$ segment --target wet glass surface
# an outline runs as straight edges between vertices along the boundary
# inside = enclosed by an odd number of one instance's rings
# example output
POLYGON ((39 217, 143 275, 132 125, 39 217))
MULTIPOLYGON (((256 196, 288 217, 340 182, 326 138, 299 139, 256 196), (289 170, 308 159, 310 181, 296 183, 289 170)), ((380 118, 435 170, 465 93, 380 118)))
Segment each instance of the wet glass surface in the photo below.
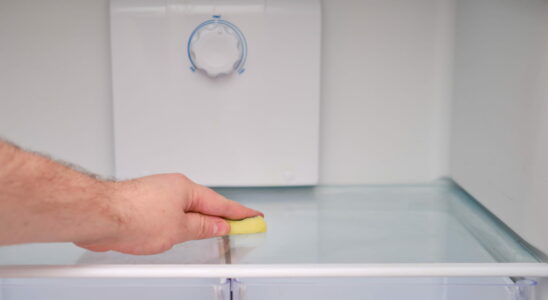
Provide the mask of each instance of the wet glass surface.
POLYGON ((35 244, 0 247, 0 265, 62 265, 85 264, 281 264, 413 263, 536 262, 536 258, 517 241, 516 237, 459 188, 449 183, 443 182, 419 185, 303 187, 287 188, 226 188, 217 190, 230 198, 264 212, 269 231, 259 234, 232 236, 228 239, 219 238, 183 243, 163 254, 146 256, 133 256, 113 252, 93 253, 69 244, 35 244))

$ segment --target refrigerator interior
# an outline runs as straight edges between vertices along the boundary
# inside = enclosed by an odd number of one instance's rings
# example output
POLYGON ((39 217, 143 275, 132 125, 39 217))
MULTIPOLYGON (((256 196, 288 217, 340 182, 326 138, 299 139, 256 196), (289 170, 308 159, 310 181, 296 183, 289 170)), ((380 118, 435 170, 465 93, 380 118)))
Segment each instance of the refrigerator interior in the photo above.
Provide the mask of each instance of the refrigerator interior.
MULTIPOLYGON (((70 244, 40 244, 0 247, 0 299, 130 297, 137 299, 192 297, 198 299, 334 298, 367 299, 543 299, 546 283, 542 279, 513 277, 508 274, 456 277, 441 274, 419 277, 421 266, 439 263, 487 264, 497 272, 494 264, 519 263, 536 269, 548 251, 545 229, 548 225, 548 184, 546 180, 548 144, 548 0, 474 0, 322 1, 320 171, 319 188, 218 189, 223 194, 268 212, 269 232, 265 235, 198 241, 182 244, 161 255, 138 257, 112 253, 91 253, 70 244), (150 277, 145 265, 156 273, 172 274, 191 266, 229 265, 242 266, 265 263, 262 275, 195 279, 150 277), (414 265, 409 277, 329 277, 329 264, 371 264, 389 266, 400 263, 414 265), (296 278, 286 273, 285 278, 267 277, 281 265, 306 264, 305 274, 296 278), (111 270, 103 266, 121 267, 123 277, 142 277, 146 278, 109 278, 111 270), (12 273, 24 277, 64 277, 92 277, 96 278, 13 278, 12 273), (461 186, 456 186, 438 178, 450 178, 461 186)), ((10 72, 0 72, 0 135, 19 144, 76 163, 105 177, 114 175, 114 157, 108 17, 108 1, 1 1, 0 6, 0 66, 10 72)))

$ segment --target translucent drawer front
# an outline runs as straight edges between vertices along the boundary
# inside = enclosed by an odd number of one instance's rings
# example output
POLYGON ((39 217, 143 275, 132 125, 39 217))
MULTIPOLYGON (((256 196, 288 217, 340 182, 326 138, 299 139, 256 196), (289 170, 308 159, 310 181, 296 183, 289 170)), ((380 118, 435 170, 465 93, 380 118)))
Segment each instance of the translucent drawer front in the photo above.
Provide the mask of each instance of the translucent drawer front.
POLYGON ((386 300, 528 300, 535 299, 535 292, 536 282, 531 280, 521 280, 515 282, 508 278, 350 278, 274 279, 244 279, 233 282, 233 300, 250 300, 254 299, 269 300, 279 299, 292 300, 312 299, 319 300, 377 300, 381 299, 386 300))
POLYGON ((117 300, 121 299, 142 300, 178 300, 182 299, 209 300, 226 300, 230 299, 229 289, 230 285, 227 280, 213 279, 4 279, 0 280, 0 300, 70 300, 74 299, 83 300, 117 300))
POLYGON ((535 300, 536 281, 530 280, 520 280, 514 281, 508 278, 297 278, 279 279, 268 278, 250 279, 232 279, 219 280, 215 279, 5 279, 0 281, 0 300, 35 299, 39 300, 54 299, 58 300, 81 299, 86 300, 99 299, 104 300, 127 299, 137 300, 176 299, 251 300, 256 299, 265 300, 276 299, 299 300, 306 299, 329 300, 333 299, 364 300, 420 300, 535 300))

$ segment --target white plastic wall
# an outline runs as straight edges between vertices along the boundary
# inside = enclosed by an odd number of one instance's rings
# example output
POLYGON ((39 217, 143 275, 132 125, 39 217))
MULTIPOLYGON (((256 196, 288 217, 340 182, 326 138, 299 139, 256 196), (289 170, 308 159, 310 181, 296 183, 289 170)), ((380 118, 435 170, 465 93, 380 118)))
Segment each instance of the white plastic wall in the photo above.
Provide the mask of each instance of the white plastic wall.
MULTIPOLYGON (((321 183, 384 183, 417 182, 433 179, 447 174, 447 104, 448 50, 450 46, 450 0, 403 0, 385 1, 325 0, 323 4, 322 87, 320 179, 321 183)), ((113 175, 113 153, 108 6, 108 0, 41 1, 37 0, 0 0, 0 135, 22 145, 80 165, 94 172, 108 176, 113 175)))
POLYGON ((507 224, 533 245, 548 253, 548 155, 548 0, 458 0, 456 5, 455 76, 451 139, 451 176, 507 224))
POLYGON ((0 0, 0 137, 6 138, 31 149, 44 152, 61 159, 76 163, 102 175, 112 175, 113 169, 111 90, 108 9, 108 1, 82 0, 69 1, 55 0, 51 1, 29 0, 0 0))
POLYGON ((447 174, 448 117, 449 89, 453 32, 452 28, 453 0, 402 0, 390 1, 368 0, 357 1, 345 0, 341 1, 323 1, 323 21, 322 100, 320 166, 322 183, 339 184, 420 182, 434 179, 447 174))

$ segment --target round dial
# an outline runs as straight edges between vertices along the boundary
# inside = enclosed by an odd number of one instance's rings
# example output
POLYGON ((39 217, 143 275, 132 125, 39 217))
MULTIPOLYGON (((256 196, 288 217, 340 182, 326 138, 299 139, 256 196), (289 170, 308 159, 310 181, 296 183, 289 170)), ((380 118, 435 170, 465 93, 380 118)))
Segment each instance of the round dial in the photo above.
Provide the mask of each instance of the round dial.
POLYGON ((215 19, 203 23, 196 28, 189 39, 188 47, 189 57, 194 68, 202 71, 211 77, 216 77, 225 74, 229 74, 235 71, 240 71, 245 58, 246 50, 245 40, 239 29, 232 24, 222 20, 215 19))

